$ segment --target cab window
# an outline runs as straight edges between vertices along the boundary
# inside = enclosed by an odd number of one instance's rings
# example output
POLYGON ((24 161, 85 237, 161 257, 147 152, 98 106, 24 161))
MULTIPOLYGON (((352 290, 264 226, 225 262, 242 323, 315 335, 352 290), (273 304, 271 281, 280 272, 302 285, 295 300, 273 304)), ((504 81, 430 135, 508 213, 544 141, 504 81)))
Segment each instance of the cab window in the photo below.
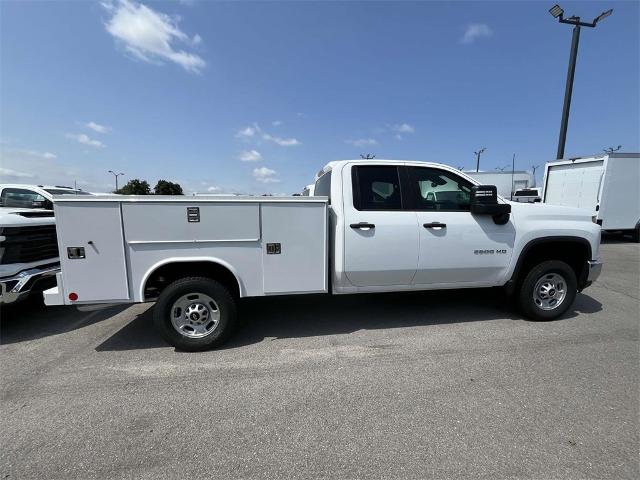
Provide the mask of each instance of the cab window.
POLYGON ((402 209, 402 198, 398 170, 398 166, 355 166, 352 172, 354 207, 358 210, 364 211, 369 210, 398 210, 402 209))
POLYGON ((472 183, 454 173, 433 168, 419 167, 410 167, 409 172, 411 187, 411 197, 414 210, 462 211, 470 211, 470 198, 472 183))
POLYGON ((313 196, 325 196, 329 197, 329 202, 330 204, 331 178, 331 170, 323 175, 316 181, 313 196))
POLYGON ((51 208, 50 202, 43 196, 33 191, 24 189, 12 188, 4 188, 0 196, 0 206, 18 208, 51 208))

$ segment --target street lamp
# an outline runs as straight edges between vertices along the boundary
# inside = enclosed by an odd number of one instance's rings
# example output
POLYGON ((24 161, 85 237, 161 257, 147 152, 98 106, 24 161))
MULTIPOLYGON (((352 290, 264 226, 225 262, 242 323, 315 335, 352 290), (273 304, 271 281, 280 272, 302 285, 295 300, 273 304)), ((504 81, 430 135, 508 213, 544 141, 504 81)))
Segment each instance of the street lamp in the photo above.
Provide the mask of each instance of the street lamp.
POLYGON ((484 147, 478 151, 474 152, 477 158, 477 163, 476 172, 480 171, 479 170, 480 157, 482 153, 486 150, 486 147, 484 147))
POLYGON ((569 24, 574 26, 566 84, 560 132, 557 153, 557 159, 562 159, 564 155, 568 122, 576 63, 580 32, 581 27, 588 27, 593 28, 602 20, 611 15, 613 9, 608 10, 603 12, 590 23, 581 21, 580 17, 574 16, 568 18, 564 18, 564 11, 560 6, 556 4, 548 12, 561 23, 569 24))
POLYGON ((109 170, 108 173, 110 173, 114 175, 115 179, 115 191, 119 190, 118 189, 118 176, 123 175, 125 174, 123 172, 117 173, 111 170, 109 170))

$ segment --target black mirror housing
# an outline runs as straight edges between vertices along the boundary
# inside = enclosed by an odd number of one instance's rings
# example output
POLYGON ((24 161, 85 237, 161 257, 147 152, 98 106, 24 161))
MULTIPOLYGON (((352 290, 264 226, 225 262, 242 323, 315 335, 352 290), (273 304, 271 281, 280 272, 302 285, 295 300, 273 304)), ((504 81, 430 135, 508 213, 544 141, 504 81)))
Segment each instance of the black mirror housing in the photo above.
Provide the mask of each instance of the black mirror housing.
POLYGON ((470 202, 470 207, 471 213, 481 215, 492 215, 495 219, 498 217, 505 217, 511 213, 511 205, 504 203, 498 203, 497 192, 497 187, 493 185, 478 185, 472 187, 470 202))

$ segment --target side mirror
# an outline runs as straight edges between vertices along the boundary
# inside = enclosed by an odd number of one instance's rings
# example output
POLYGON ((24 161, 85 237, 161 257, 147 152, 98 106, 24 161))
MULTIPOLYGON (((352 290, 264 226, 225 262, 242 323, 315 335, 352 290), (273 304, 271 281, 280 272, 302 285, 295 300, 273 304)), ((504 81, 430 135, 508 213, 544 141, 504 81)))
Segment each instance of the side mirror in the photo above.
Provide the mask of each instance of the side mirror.
POLYGON ((496 224, 505 224, 509 219, 509 215, 511 212, 511 204, 498 203, 497 192, 496 186, 492 185, 481 185, 472 187, 470 201, 470 210, 472 214, 483 215, 492 215, 496 224))

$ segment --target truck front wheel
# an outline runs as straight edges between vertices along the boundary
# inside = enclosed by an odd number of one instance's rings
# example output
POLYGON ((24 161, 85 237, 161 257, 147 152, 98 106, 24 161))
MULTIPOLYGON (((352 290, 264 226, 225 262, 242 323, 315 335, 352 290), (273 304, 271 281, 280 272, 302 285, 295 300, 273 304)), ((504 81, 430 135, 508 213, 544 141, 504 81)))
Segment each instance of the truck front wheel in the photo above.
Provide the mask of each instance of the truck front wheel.
POLYGON ((173 346, 181 350, 190 351, 199 351, 209 349, 223 344, 232 332, 236 323, 237 311, 235 299, 222 284, 212 279, 200 277, 190 277, 177 280, 163 290, 154 308, 153 316, 156 327, 165 340, 173 346))
POLYGON ((555 260, 541 262, 533 267, 522 282, 519 294, 519 306, 527 318, 538 321, 553 320, 564 314, 572 304, 577 293, 577 282, 575 273, 571 267, 564 262, 555 260))

